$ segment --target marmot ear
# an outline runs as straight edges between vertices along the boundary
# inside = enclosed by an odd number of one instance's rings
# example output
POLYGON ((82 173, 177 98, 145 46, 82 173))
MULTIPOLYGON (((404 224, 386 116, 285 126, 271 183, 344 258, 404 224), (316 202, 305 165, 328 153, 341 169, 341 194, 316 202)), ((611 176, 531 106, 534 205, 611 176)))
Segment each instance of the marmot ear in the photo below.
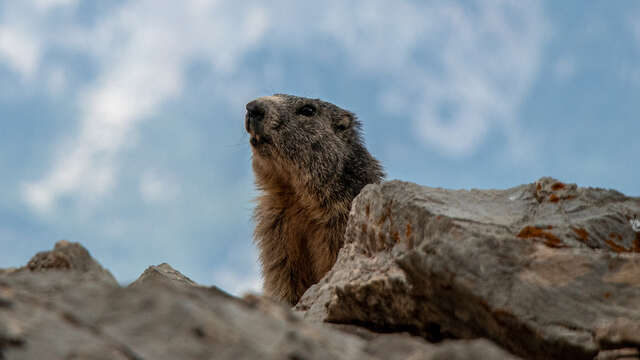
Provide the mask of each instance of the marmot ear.
POLYGON ((353 123, 354 120, 353 115, 346 113, 348 114, 341 114, 334 122, 334 129, 337 131, 343 131, 351 127, 353 123))

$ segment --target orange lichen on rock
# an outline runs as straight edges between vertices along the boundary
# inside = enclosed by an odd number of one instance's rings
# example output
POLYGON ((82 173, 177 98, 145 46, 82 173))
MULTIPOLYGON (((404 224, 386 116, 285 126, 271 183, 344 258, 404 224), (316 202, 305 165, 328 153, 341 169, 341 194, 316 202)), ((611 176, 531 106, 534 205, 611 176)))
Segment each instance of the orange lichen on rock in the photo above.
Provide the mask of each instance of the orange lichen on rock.
POLYGON ((396 231, 394 231, 391 235, 391 236, 395 243, 399 243, 400 241, 400 237, 398 232, 396 231))
POLYGON ((540 238, 544 239, 544 244, 550 247, 556 248, 560 248, 565 247, 565 245, 560 238, 549 232, 543 230, 539 228, 532 226, 527 226, 521 230, 517 237, 524 238, 540 238))
POLYGON ((564 188, 565 188, 565 184, 560 182, 555 182, 551 187, 552 190, 555 191, 560 190, 564 188))
POLYGON ((574 227, 571 228, 577 236, 579 241, 586 243, 588 242, 589 235, 587 231, 585 229, 581 228, 572 228, 574 227))
POLYGON ((559 202, 561 200, 570 200, 575 198, 575 196, 573 195, 569 195, 559 196, 555 194, 551 194, 548 198, 549 201, 555 203, 559 202))
POLYGON ((612 240, 608 239, 606 239, 605 242, 613 251, 617 253, 624 252, 630 252, 630 250, 622 246, 621 246, 612 240))
MULTIPOLYGON (((603 242, 607 243, 611 249, 612 250, 618 253, 625 252, 633 252, 636 250, 632 248, 627 248, 623 246, 620 245, 614 241, 610 239, 608 239, 603 242)), ((609 234, 612 235, 614 234, 609 234)))
POLYGON ((405 231, 405 235, 408 239, 411 235, 412 233, 412 227, 410 223, 407 223, 406 232, 405 231))
POLYGON ((640 233, 637 233, 635 238, 633 242, 633 245, 628 248, 623 246, 616 243, 615 239, 622 240, 622 235, 615 233, 610 233, 609 235, 610 239, 606 239, 605 242, 612 250, 618 253, 623 252, 636 252, 636 253, 640 252, 640 233))
POLYGON ((388 219, 389 219, 391 223, 391 215, 392 217, 391 209, 391 205, 389 204, 386 208, 384 213, 380 219, 378 221, 378 225, 380 225, 380 226, 388 219))

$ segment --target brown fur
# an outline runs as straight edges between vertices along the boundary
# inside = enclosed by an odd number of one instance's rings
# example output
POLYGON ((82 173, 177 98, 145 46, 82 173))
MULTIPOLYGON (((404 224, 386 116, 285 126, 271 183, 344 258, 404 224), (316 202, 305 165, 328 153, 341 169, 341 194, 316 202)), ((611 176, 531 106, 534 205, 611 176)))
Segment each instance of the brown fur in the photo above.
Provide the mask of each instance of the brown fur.
POLYGON ((258 197, 254 215, 256 226, 254 236, 259 249, 264 279, 264 290, 267 295, 295 304, 307 288, 318 281, 332 266, 343 243, 343 237, 352 200, 366 184, 380 181, 384 175, 378 162, 365 150, 360 134, 360 124, 353 114, 323 101, 286 95, 276 95, 257 99, 247 105, 246 127, 251 136, 253 168, 257 187, 263 193, 258 197), (301 109, 306 106, 315 109, 314 115, 304 114, 301 109))

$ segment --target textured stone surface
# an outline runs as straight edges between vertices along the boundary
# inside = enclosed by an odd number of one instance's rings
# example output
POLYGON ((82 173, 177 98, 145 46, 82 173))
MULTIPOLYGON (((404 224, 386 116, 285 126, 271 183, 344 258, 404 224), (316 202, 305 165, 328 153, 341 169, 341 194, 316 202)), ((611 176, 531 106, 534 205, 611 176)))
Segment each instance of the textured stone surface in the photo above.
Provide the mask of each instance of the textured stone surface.
POLYGON ((427 359, 508 359, 513 357, 487 340, 463 341, 434 345, 408 335, 372 335, 369 340, 328 327, 303 321, 301 316, 286 306, 257 295, 249 295, 242 299, 234 298, 214 287, 200 286, 166 264, 149 267, 136 282, 127 287, 120 287, 80 245, 62 242, 53 251, 38 254, 30 263, 37 264, 32 271, 27 267, 0 273, 0 359, 130 359, 390 359, 420 358, 427 359))
POLYGON ((606 322, 596 328, 595 334, 596 338, 602 349, 614 349, 628 347, 635 348, 637 357, 640 351, 640 322, 627 318, 618 318, 611 322, 606 322))
POLYGON ((176 270, 166 263, 155 266, 149 266, 134 282, 129 285, 129 287, 133 287, 138 286, 152 282, 160 282, 177 284, 181 284, 187 286, 198 286, 196 283, 176 270))
POLYGON ((62 271, 71 270, 100 278, 115 285, 117 281, 109 271, 105 269, 96 261, 91 257, 89 253, 82 245, 64 240, 56 242, 53 250, 40 252, 31 258, 26 266, 13 271, 37 271, 58 270, 62 271))
POLYGON ((543 178, 534 183, 505 190, 448 190, 425 187, 399 181, 367 186, 354 201, 345 238, 345 244, 334 267, 320 282, 309 289, 296 307, 308 320, 359 325, 377 331, 389 332, 406 330, 432 340, 451 338, 488 338, 525 358, 589 359, 610 356, 620 349, 639 347, 637 332, 630 327, 640 322, 640 236, 637 226, 640 199, 627 197, 617 191, 579 187, 549 178, 543 178))
POLYGON ((391 360, 420 359, 456 360, 499 359, 508 360, 517 358, 501 349, 486 339, 445 341, 436 345, 427 343, 419 340, 415 337, 410 337, 406 335, 392 334, 394 335, 381 335, 368 342, 365 348, 366 352, 380 359, 391 360))

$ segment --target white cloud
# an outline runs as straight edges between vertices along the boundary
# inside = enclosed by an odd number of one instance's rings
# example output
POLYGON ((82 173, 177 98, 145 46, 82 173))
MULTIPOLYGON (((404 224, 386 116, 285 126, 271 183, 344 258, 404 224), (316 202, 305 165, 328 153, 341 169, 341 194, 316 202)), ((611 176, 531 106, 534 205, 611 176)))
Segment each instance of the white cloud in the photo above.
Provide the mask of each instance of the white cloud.
POLYGON ((139 191, 143 200, 146 202, 151 204, 167 202, 175 199, 180 194, 180 186, 167 175, 160 175, 157 171, 151 170, 145 171, 140 179, 139 186, 139 191))
POLYGON ((36 8, 42 11, 45 11, 55 7, 66 6, 75 5, 77 2, 77 0, 34 0, 34 4, 36 8))
POLYGON ((47 73, 46 84, 49 91, 52 95, 61 95, 67 87, 67 77, 66 73, 64 69, 60 67, 51 67, 47 73))
POLYGON ((37 39, 27 31, 18 27, 0 26, 0 60, 4 59, 6 64, 25 78, 31 78, 37 69, 40 59, 40 45, 37 39))
MULTIPOLYGON (((42 214, 50 213, 60 198, 66 195, 77 195, 90 203, 83 203, 83 208, 109 191, 116 182, 118 156, 131 137, 138 123, 147 119, 165 101, 181 93, 184 67, 196 57, 206 57, 217 71, 230 72, 243 54, 257 42, 264 33, 267 25, 266 12, 257 6, 233 7, 214 1, 192 1, 159 5, 153 0, 130 2, 107 18, 103 19, 90 31, 79 29, 54 40, 61 46, 73 47, 94 58, 101 67, 98 78, 79 99, 81 111, 79 132, 63 141, 49 171, 41 179, 23 184, 22 188, 25 200, 33 209, 42 214), (229 10, 237 12, 236 16, 228 17, 229 10)), ((157 183, 147 183, 140 188, 146 201, 156 197, 157 183)), ((36 64, 38 48, 31 50, 31 64, 36 64)), ((31 65, 28 70, 32 72, 35 66, 31 65)))
MULTIPOLYGON (((270 23, 277 24, 267 37, 270 46, 287 47, 302 51, 325 41, 328 35, 348 55, 340 60, 350 64, 353 72, 365 78, 383 79, 384 84, 375 102, 379 103, 379 108, 410 119, 416 134, 425 144, 451 156, 470 155, 482 143, 490 129, 496 128, 502 131, 512 145, 525 140, 518 127, 517 112, 537 73, 549 25, 544 16, 540 2, 524 2, 513 0, 454 2, 382 1, 354 2, 325 1, 322 8, 299 2, 285 1, 272 2, 273 18, 270 23), (308 21, 307 13, 314 13, 314 21, 308 21)), ((335 61, 331 56, 320 52, 311 52, 312 56, 326 57, 327 61, 335 61)))
POLYGON ((257 269, 252 269, 253 271, 246 273, 239 273, 237 269, 232 269, 222 268, 214 272, 213 279, 213 285, 214 285, 235 296, 241 296, 247 292, 262 293, 262 281, 258 274, 257 269))
MULTIPOLYGON (((56 32, 64 38, 64 28, 52 29, 48 23, 51 14, 50 10, 57 8, 66 8, 70 9, 76 4, 77 0, 27 0, 23 1, 10 1, 0 3, 0 52, 0 64, 4 63, 10 68, 15 71, 26 81, 33 81, 38 70, 43 64, 42 57, 48 47, 53 45, 53 37, 56 32)), ((56 13, 56 16, 68 16, 69 14, 56 13)))
POLYGON ((37 212, 42 215, 49 215, 55 208, 59 195, 74 192, 84 205, 96 203, 112 186, 116 175, 112 157, 99 154, 94 150, 93 145, 86 142, 80 143, 68 153, 60 156, 60 161, 47 177, 39 181, 30 183, 23 183, 21 189, 26 202, 37 212))
MULTIPOLYGON (((334 33, 335 38, 343 43, 356 67, 388 79, 388 85, 379 98, 383 108, 412 119, 419 137, 442 152, 452 155, 466 155, 474 151, 485 137, 489 129, 495 126, 507 128, 517 126, 517 109, 530 87, 539 66, 547 26, 538 2, 503 1, 475 2, 469 8, 455 2, 433 2, 419 5, 409 2, 378 2, 367 2, 368 8, 363 9, 340 2, 335 17, 329 17, 327 30, 334 33)), ((519 134, 510 129, 506 134, 519 134)))
MULTIPOLYGON (((48 171, 39 179, 22 184, 25 201, 43 214, 54 208, 61 197, 73 196, 90 201, 110 192, 118 180, 118 167, 122 150, 130 143, 138 125, 152 117, 163 103, 182 94, 185 66, 194 59, 205 59, 222 81, 235 72, 249 53, 259 47, 286 48, 302 51, 314 45, 317 39, 331 38, 346 54, 346 61, 358 76, 384 78, 386 83, 375 101, 383 109, 410 119, 416 134, 424 143, 452 156, 466 155, 473 152, 492 128, 500 128, 516 148, 523 138, 516 120, 518 107, 526 94, 538 69, 546 26, 539 3, 512 1, 473 2, 468 7, 455 2, 374 1, 353 3, 333 0, 320 7, 288 0, 270 2, 268 11, 261 3, 195 0, 172 3, 142 0, 128 2, 97 21, 92 28, 66 28, 57 33, 46 27, 44 20, 32 24, 28 31, 20 30, 22 25, 4 24, 5 41, 0 45, 13 67, 23 74, 35 74, 41 62, 40 55, 45 47, 71 48, 93 59, 98 65, 97 79, 81 92, 78 132, 61 141, 48 171), (312 22, 307 16, 311 11, 315 17, 312 22), (46 39, 45 45, 32 39, 46 39)), ((241 94, 253 94, 259 86, 253 82, 263 68, 243 69, 242 80, 229 84, 221 82, 219 97, 240 108, 245 99, 241 94)), ((74 1, 43 1, 39 9, 74 4, 74 1)), ((330 56, 317 51, 312 56, 330 56)), ((280 73, 271 67, 269 73, 280 73)))

